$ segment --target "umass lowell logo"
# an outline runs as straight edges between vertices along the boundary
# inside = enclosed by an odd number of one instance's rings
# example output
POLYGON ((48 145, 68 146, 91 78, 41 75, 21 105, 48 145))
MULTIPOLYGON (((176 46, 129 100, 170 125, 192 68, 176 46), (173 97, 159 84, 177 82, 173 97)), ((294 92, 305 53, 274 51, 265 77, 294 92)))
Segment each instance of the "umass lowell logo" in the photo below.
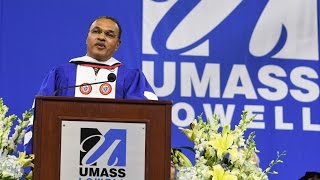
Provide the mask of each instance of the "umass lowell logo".
POLYGON ((320 96, 319 79, 319 50, 318 1, 288 0, 282 0, 258 1, 260 2, 234 0, 230 1, 216 0, 203 1, 199 0, 180 1, 176 0, 143 0, 142 68, 150 84, 158 96, 176 100, 172 108, 172 122, 178 127, 185 127, 189 125, 197 113, 204 113, 209 120, 213 114, 221 114, 221 120, 227 124, 232 122, 232 117, 239 113, 238 109, 244 109, 254 112, 257 108, 265 116, 258 120, 263 123, 251 124, 251 128, 266 129, 264 120, 274 120, 275 130, 293 130, 300 126, 303 131, 320 131, 320 125, 312 123, 319 114, 317 110, 320 96), (300 112, 300 115, 285 115, 285 112, 300 112), (286 124, 283 119, 289 119, 293 122, 286 124), (273 107, 265 107, 265 103, 271 103, 273 107), (212 101, 213 97, 219 101, 212 101))
POLYGON ((125 177, 126 155, 126 137, 127 131, 123 129, 110 129, 102 133, 98 128, 81 128, 80 151, 80 159, 79 166, 80 164, 79 175, 83 177, 97 178, 95 177, 104 178, 111 178, 109 177, 117 178, 121 178, 125 177))

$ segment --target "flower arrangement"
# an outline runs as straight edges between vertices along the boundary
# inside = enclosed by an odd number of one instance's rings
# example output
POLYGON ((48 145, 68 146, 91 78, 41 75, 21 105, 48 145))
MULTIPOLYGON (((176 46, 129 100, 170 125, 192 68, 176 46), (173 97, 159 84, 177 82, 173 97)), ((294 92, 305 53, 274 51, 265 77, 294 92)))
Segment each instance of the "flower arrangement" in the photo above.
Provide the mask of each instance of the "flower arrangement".
POLYGON ((254 118, 254 117, 249 118, 246 110, 242 114, 239 124, 232 131, 229 125, 221 126, 220 119, 217 115, 213 115, 213 121, 204 122, 201 116, 198 116, 198 120, 194 120, 190 125, 190 129, 180 128, 185 134, 194 144, 194 148, 190 148, 195 154, 195 165, 192 165, 191 161, 182 153, 180 149, 172 149, 171 152, 172 160, 177 170, 176 179, 181 180, 212 180, 264 180, 268 179, 267 174, 277 174, 276 170, 271 172, 271 168, 278 163, 282 163, 281 156, 285 155, 285 151, 281 153, 277 152, 277 159, 272 161, 264 172, 259 166, 259 159, 257 155, 258 151, 254 140, 255 136, 254 132, 250 133, 247 139, 244 138, 244 132, 246 131, 247 127, 254 118))
POLYGON ((17 145, 21 143, 23 138, 25 134, 25 129, 29 122, 30 117, 31 119, 32 114, 29 110, 22 114, 23 119, 18 119, 17 124, 14 128, 14 132, 11 134, 12 129, 15 121, 18 117, 15 115, 11 115, 6 118, 6 114, 8 111, 8 107, 3 104, 2 98, 0 98, 0 180, 15 180, 23 178, 28 179, 32 179, 32 172, 25 173, 24 168, 33 166, 32 161, 34 157, 32 154, 27 155, 25 152, 21 152, 17 151, 17 145))

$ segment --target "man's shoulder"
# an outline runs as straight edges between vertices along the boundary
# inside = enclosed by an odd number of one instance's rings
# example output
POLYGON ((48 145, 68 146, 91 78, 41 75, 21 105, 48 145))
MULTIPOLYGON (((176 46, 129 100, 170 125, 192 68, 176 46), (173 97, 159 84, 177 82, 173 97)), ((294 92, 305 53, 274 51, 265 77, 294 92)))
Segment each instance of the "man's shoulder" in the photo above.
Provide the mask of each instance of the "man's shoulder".
POLYGON ((122 75, 123 73, 127 76, 131 76, 135 74, 136 75, 142 72, 140 69, 136 68, 130 68, 122 64, 119 68, 119 70, 121 73, 122 75))
POLYGON ((67 63, 60 64, 56 66, 55 65, 55 69, 63 69, 70 68, 74 68, 78 65, 77 64, 69 62, 67 63))
POLYGON ((58 74, 67 72, 71 72, 76 70, 77 65, 73 63, 62 63, 64 64, 60 64, 55 66, 51 69, 51 73, 58 73, 58 74))

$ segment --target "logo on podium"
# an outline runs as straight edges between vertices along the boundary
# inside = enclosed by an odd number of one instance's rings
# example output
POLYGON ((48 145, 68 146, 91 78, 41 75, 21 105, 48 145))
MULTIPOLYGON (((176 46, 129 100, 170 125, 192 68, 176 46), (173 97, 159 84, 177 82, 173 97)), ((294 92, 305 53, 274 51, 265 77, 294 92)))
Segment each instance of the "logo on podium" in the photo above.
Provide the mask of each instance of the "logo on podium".
POLYGON ((61 140, 61 154, 60 179, 75 179, 79 180, 100 179, 118 180, 129 179, 144 179, 145 167, 145 124, 141 123, 127 123, 105 122, 75 121, 62 121, 61 140))
POLYGON ((80 153, 80 165, 84 165, 95 166, 99 165, 102 166, 126 166, 126 129, 111 129, 103 134, 96 128, 81 128, 81 136, 80 143, 81 141, 80 148, 81 146, 80 153))

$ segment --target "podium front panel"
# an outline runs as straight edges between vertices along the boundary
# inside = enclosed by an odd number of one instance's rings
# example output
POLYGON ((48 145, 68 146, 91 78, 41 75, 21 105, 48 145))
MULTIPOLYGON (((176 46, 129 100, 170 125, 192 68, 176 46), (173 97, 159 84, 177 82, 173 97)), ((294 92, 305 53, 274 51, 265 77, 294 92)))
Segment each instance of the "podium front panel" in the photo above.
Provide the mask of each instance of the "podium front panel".
POLYGON ((80 169, 82 174, 86 175, 85 168, 81 169, 80 167, 86 167, 89 174, 102 174, 103 178, 116 174, 121 176, 109 178, 112 179, 132 179, 130 178, 122 178, 123 170, 119 170, 125 159, 127 169, 125 169, 126 174, 138 177, 133 179, 139 179, 165 180, 169 179, 170 171, 171 126, 171 113, 172 101, 166 101, 117 100, 88 98, 54 97, 37 97, 35 109, 34 136, 33 150, 35 157, 34 180, 51 180, 64 179, 64 174, 72 170, 67 168, 78 169, 76 180, 79 180, 80 169), (101 144, 88 145, 87 149, 81 149, 89 138, 94 138, 91 136, 96 136, 96 141, 101 144), (112 143, 120 143, 120 140, 130 143, 120 146, 116 145, 112 143), (72 148, 64 144, 72 143, 72 148), (91 167, 101 166, 99 170, 91 167), (110 135, 119 133, 117 137, 110 135), (71 150, 75 155, 70 156, 71 150), (104 142, 103 138, 110 138, 104 142), (129 133, 121 136, 124 132, 129 133), (125 150, 126 154, 120 152, 125 150), (144 128, 144 131, 137 131, 144 128), (126 127, 130 129, 127 132, 126 127), (141 156, 144 152, 144 158, 141 156), (138 136, 142 138, 135 138, 138 136))

